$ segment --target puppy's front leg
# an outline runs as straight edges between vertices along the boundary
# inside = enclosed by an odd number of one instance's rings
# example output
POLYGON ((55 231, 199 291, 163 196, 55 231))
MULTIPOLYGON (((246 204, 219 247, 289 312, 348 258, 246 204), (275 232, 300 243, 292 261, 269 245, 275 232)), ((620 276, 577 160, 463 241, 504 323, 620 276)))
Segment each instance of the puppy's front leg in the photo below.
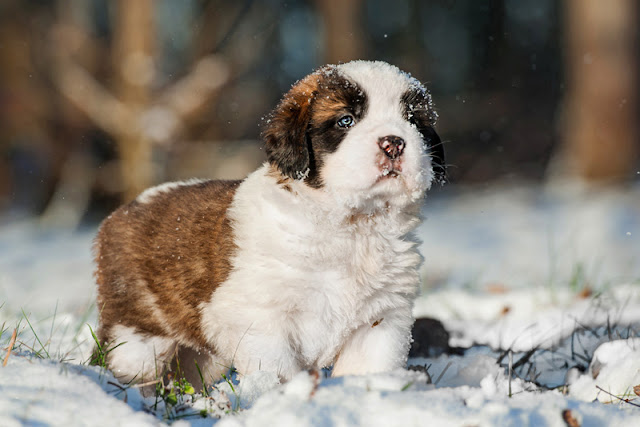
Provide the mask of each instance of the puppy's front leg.
POLYGON ((339 354, 333 368, 332 376, 339 376, 353 374, 358 375, 375 372, 382 372, 405 367, 411 339, 411 326, 414 320, 409 309, 401 309, 386 313, 372 323, 363 325, 356 329, 346 341, 339 354))
POLYGON ((235 352, 233 363, 235 367, 241 374, 246 375, 259 370, 265 371, 269 371, 277 373, 281 380, 288 380, 294 375, 302 369, 297 360, 295 354, 285 336, 259 330, 255 331, 251 329, 241 340, 235 352))

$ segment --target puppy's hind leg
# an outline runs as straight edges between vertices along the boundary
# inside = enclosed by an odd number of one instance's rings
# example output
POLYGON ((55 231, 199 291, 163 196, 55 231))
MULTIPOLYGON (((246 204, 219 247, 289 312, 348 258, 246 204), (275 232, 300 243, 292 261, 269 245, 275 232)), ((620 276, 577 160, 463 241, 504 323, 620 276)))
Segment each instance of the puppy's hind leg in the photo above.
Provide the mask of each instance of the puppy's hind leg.
MULTIPOLYGON (((176 353, 177 345, 175 341, 167 337, 156 336, 143 333, 138 331, 134 328, 120 325, 115 325, 105 334, 109 339, 108 353, 106 357, 107 367, 112 370, 115 377, 124 384, 144 384, 161 378, 166 369, 176 353)), ((154 385, 142 389, 144 395, 146 389, 155 389, 154 385)))
POLYGON ((226 363, 215 354, 205 349, 196 349, 184 346, 178 348, 177 356, 172 365, 172 370, 178 374, 183 376, 197 391, 204 389, 208 386, 213 385, 221 379, 223 374, 229 374, 231 367, 230 363, 226 363))

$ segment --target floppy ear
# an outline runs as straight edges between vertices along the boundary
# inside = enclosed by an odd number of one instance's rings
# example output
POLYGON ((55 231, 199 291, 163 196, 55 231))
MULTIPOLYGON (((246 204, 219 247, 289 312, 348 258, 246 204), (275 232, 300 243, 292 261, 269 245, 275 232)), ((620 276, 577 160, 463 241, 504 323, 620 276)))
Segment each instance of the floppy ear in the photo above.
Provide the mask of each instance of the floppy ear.
POLYGON ((444 183, 447 181, 445 157, 444 148, 440 138, 433 127, 438 116, 434 110, 432 105, 431 96, 426 89, 418 82, 414 80, 414 86, 402 96, 402 101, 405 107, 405 112, 410 123, 415 126, 423 137, 423 141, 427 149, 427 153, 430 157, 435 182, 444 183))
POLYGON ((428 153, 431 158, 433 172, 435 181, 441 183, 445 183, 447 180, 445 156, 444 147, 439 136, 433 128, 432 126, 426 126, 420 129, 428 149, 428 153))
POLYGON ((283 175, 296 179, 302 179, 307 175, 310 168, 312 154, 307 132, 311 116, 312 107, 317 93, 317 76, 311 75, 296 84, 284 97, 266 121, 262 134, 266 147, 267 156, 270 163, 278 168, 283 175))

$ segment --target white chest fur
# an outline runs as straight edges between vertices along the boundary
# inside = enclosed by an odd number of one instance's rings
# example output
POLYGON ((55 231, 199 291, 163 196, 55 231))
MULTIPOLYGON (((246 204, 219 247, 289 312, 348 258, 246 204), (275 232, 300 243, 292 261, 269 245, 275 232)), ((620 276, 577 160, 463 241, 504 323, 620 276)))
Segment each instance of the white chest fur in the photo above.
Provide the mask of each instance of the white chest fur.
POLYGON ((412 322, 411 307, 419 282, 417 269, 421 261, 411 230, 418 224, 417 216, 372 200, 367 209, 370 214, 354 213, 351 208, 335 207, 330 195, 318 197, 319 191, 293 185, 291 191, 283 190, 264 166, 254 173, 239 187, 229 213, 234 225, 234 236, 237 250, 229 277, 200 308, 205 335, 221 358, 245 373, 258 369, 274 369, 285 379, 301 369, 331 365, 338 355, 345 360, 360 355, 383 369, 398 367, 408 344, 408 329, 412 322), (370 343, 375 348, 359 345, 351 352, 347 348, 361 333, 374 328, 380 338, 370 343), (381 365, 375 356, 360 354, 368 351, 394 353, 386 358, 394 361, 381 365), (311 196, 303 191, 316 191, 311 196))

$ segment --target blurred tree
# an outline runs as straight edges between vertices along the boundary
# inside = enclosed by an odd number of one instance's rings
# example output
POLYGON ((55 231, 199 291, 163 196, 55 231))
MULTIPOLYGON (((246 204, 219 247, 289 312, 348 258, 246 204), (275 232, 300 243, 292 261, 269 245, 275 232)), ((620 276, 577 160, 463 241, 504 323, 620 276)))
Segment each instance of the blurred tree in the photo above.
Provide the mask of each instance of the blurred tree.
POLYGON ((357 59, 364 59, 364 47, 362 25, 361 21, 363 14, 362 0, 351 0, 347 1, 339 0, 316 0, 316 6, 322 17, 324 25, 324 55, 326 63, 336 64, 340 62, 345 62, 357 59))
POLYGON ((260 120, 294 81, 324 63, 374 57, 397 65, 429 84, 441 116, 437 129, 447 144, 453 181, 472 183, 503 179, 541 179, 559 136, 553 131, 558 101, 565 94, 565 160, 561 169, 591 177, 621 172, 633 166, 634 116, 638 113, 632 38, 616 22, 624 19, 631 32, 635 30, 633 1, 560 3, 553 0, 476 0, 470 1, 364 0, 182 0, 1 0, 0 5, 0 147, 0 201, 17 210, 38 213, 48 204, 47 217, 58 218, 71 227, 89 210, 97 220, 117 203, 116 197, 131 198, 148 185, 161 180, 189 177, 242 177, 262 154, 256 147, 260 120), (568 40, 563 75, 560 45, 561 36, 568 40), (228 158, 252 158, 241 167, 228 158))
POLYGON ((4 202, 21 214, 39 212, 48 201, 65 159, 70 151, 78 131, 82 126, 78 120, 78 116, 60 104, 49 75, 48 35, 47 28, 51 23, 52 5, 45 2, 6 0, 0 3, 0 92, 0 205, 4 202))
MULTIPOLYGON (((67 45, 62 39, 57 45, 54 78, 61 92, 79 108, 99 127, 115 138, 120 160, 121 192, 126 200, 131 200, 147 187, 163 179, 161 170, 154 169, 153 158, 154 150, 165 151, 183 130, 183 121, 213 98, 214 93, 228 80, 229 72, 227 62, 217 55, 211 54, 198 59, 189 73, 160 90, 155 89, 156 68, 155 29, 156 3, 151 0, 121 1, 115 4, 112 52, 115 85, 111 90, 105 87, 73 59, 70 51, 66 50, 67 45)), ((62 6, 72 7, 71 3, 61 2, 62 6)))
POLYGON ((590 181, 613 181, 628 178, 637 160, 638 148, 638 76, 637 61, 638 15, 636 0, 619 0, 611 3, 598 0, 571 0, 566 3, 567 44, 566 55, 567 74, 570 87, 565 101, 564 144, 564 165, 569 173, 590 181))
POLYGON ((124 121, 127 125, 111 129, 116 135, 120 158, 122 178, 125 185, 124 197, 128 200, 132 199, 154 182, 152 167, 152 147, 149 132, 146 128, 149 124, 142 123, 143 115, 149 107, 151 99, 151 88, 155 72, 155 28, 153 0, 118 0, 114 25, 113 57, 116 78, 115 95, 128 113, 124 121), (134 122, 128 123, 132 117, 134 122))

